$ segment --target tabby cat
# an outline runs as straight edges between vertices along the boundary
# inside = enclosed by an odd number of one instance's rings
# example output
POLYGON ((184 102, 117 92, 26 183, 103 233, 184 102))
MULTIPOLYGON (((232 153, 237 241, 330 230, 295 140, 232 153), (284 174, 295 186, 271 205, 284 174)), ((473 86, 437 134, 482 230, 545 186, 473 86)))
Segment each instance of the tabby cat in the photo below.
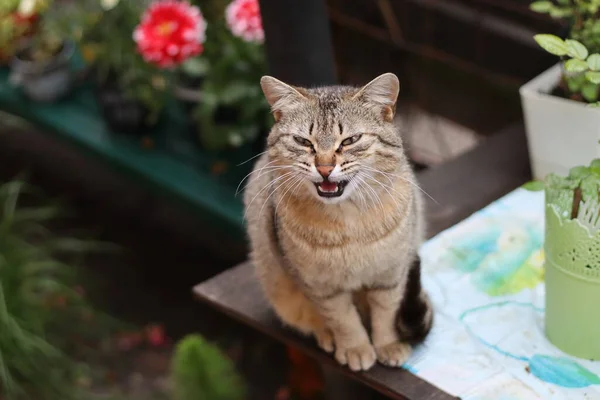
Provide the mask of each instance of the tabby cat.
POLYGON ((377 360, 387 366, 401 367, 411 353, 411 345, 423 340, 431 328, 433 312, 428 297, 421 287, 420 266, 417 250, 424 237, 423 199, 404 151, 399 131, 393 121, 399 88, 398 78, 392 72, 380 76, 361 88, 337 86, 306 89, 292 86, 268 76, 261 78, 261 86, 275 118, 275 123, 267 139, 267 150, 257 161, 244 194, 247 225, 251 248, 251 257, 266 296, 277 314, 284 323, 305 334, 313 335, 321 348, 334 353, 337 361, 356 371, 369 369, 377 360))

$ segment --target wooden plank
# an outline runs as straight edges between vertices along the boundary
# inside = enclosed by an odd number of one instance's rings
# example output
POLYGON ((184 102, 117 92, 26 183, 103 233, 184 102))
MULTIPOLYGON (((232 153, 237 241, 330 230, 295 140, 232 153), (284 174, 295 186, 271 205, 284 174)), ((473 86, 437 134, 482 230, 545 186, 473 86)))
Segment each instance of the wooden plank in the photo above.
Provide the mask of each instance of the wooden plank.
POLYGON ((253 267, 250 263, 244 263, 225 272, 210 280, 195 287, 194 292, 199 299, 213 306, 218 310, 286 344, 299 348, 307 354, 321 362, 332 366, 347 376, 357 380, 394 399, 437 400, 454 399, 440 390, 403 369, 395 369, 378 366, 369 371, 360 373, 353 373, 348 368, 339 366, 335 360, 316 346, 312 340, 306 339, 283 327, 271 310, 262 293, 258 283, 254 276, 253 267))
MULTIPOLYGON (((519 186, 530 178, 529 167, 524 131, 520 124, 497 134, 472 151, 444 165, 425 172, 419 177, 423 187, 437 202, 429 201, 427 214, 430 225, 429 237, 437 233, 519 186)), ((250 263, 244 263, 196 286, 193 291, 198 299, 211 305, 224 313, 249 325, 254 328, 287 344, 298 347, 320 362, 336 366, 344 374, 394 399, 425 400, 444 400, 454 398, 406 371, 378 366, 364 373, 353 373, 347 368, 338 366, 331 357, 316 347, 312 341, 301 337, 290 330, 284 328, 276 318, 263 296, 250 263)))
POLYGON ((432 236, 451 226, 505 194, 531 179, 531 174, 525 133, 523 125, 519 124, 510 127, 488 138, 476 148, 461 156, 449 162, 423 171, 418 177, 420 183, 423 188, 432 198, 427 197, 428 234, 432 236))

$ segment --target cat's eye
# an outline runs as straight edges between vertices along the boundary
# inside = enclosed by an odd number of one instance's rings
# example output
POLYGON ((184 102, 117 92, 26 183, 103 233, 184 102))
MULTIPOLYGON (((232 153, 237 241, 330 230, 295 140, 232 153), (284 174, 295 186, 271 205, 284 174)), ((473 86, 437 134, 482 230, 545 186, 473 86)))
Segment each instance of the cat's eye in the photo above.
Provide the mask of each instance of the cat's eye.
POLYGON ((348 146, 355 143, 359 140, 361 139, 362 135, 360 134, 356 134, 342 141, 341 145, 344 146, 348 146))
POLYGON ((294 140, 300 145, 307 147, 312 147, 313 145, 311 141, 300 136, 293 136, 294 140))

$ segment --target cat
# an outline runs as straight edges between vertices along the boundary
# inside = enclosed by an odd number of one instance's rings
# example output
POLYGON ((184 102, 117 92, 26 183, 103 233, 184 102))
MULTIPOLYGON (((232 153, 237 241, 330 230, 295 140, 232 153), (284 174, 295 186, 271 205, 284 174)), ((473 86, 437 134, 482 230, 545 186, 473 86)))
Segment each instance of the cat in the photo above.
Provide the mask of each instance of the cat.
POLYGON ((271 108, 275 122, 267 138, 267 149, 255 164, 244 193, 245 215, 250 247, 250 257, 266 297, 283 323, 306 335, 313 335, 321 349, 334 354, 337 361, 355 371, 370 369, 378 361, 386 366, 400 367, 411 354, 411 346, 422 341, 431 329, 433 318, 432 306, 426 293, 421 287, 420 264, 417 251, 425 236, 423 201, 412 170, 404 153, 402 141, 394 117, 400 83, 395 74, 385 73, 361 88, 342 86, 303 88, 292 86, 269 76, 262 77, 260 85, 271 108))

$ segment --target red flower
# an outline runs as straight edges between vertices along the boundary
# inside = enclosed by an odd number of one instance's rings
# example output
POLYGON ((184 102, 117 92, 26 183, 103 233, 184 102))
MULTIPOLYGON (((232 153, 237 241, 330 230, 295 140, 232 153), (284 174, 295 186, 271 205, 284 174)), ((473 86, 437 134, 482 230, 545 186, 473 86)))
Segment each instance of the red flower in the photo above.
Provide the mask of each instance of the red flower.
POLYGON ((146 337, 149 344, 155 347, 159 347, 165 345, 167 342, 167 338, 165 332, 164 327, 160 325, 151 325, 146 328, 146 337))
POLYGON ((191 5, 187 1, 165 0, 158 0, 151 4, 144 14, 141 22, 135 30, 133 36, 139 51, 147 62, 155 64, 162 68, 172 67, 183 62, 188 58, 201 54, 203 50, 203 45, 205 38, 206 23, 199 8, 191 5))
POLYGON ((264 33, 258 0, 234 0, 227 6, 226 13, 226 17, 227 23, 231 31, 235 36, 243 38, 245 41, 262 43, 264 39, 264 33))

